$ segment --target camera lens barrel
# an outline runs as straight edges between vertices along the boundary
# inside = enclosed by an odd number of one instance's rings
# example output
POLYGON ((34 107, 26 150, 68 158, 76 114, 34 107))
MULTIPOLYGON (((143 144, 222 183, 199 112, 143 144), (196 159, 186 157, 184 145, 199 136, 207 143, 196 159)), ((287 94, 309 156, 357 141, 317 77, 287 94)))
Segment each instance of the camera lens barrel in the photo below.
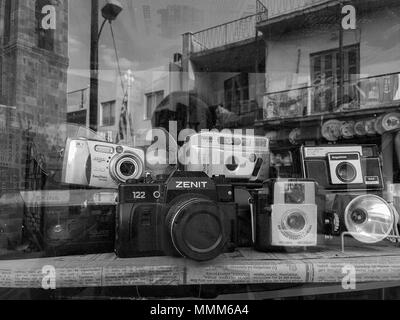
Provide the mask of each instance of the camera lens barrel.
POLYGON ((304 229, 307 223, 305 218, 302 213, 298 212, 293 212, 288 216, 286 220, 286 224, 291 230, 300 231, 304 229))
POLYGON ((166 225, 174 247, 179 254, 187 258, 197 261, 206 261, 214 259, 219 256, 223 252, 226 242, 226 237, 223 225, 223 217, 217 204, 211 200, 200 198, 195 195, 185 195, 177 200, 171 207, 166 217, 167 221, 166 225))
POLYGON ((344 162, 339 165, 338 166, 336 170, 337 177, 343 182, 346 183, 350 183, 355 180, 355 179, 357 175, 357 169, 352 164, 347 162, 344 162))
POLYGON ((142 160, 138 156, 134 154, 127 153, 120 156, 115 157, 110 164, 110 172, 113 179, 120 183, 124 183, 129 180, 139 179, 143 175, 144 169, 144 165, 142 160))
POLYGON ((282 217, 281 224, 281 232, 288 238, 294 240, 303 239, 307 231, 307 226, 309 226, 309 222, 307 220, 307 214, 300 210, 290 210, 282 217))

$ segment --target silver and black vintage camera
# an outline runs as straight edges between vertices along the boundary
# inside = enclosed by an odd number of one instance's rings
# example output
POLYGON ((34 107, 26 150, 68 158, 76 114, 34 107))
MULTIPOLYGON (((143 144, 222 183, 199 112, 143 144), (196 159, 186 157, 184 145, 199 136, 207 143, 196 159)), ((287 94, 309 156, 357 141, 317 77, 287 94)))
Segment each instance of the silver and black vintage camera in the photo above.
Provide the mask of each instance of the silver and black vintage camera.
POLYGON ((314 180, 322 187, 329 191, 357 191, 365 190, 378 191, 383 189, 383 179, 381 162, 376 145, 330 145, 332 146, 309 147, 302 147, 303 169, 303 173, 305 178, 314 180))
POLYGON ((275 251, 290 247, 295 248, 317 246, 318 208, 316 200, 317 186, 315 182, 307 180, 301 180, 289 179, 287 180, 270 180, 266 182, 263 188, 253 193, 252 205, 253 227, 253 239, 256 249, 262 251, 275 251))
POLYGON ((205 132, 191 136, 190 138, 180 151, 180 160, 185 166, 185 170, 194 172, 199 171, 203 171, 211 177, 223 175, 232 180, 255 182, 262 182, 269 178, 270 160, 269 139, 251 134, 236 134, 212 132, 205 132))
POLYGON ((150 183, 141 183, 134 181, 121 185, 119 189, 119 202, 117 218, 116 239, 116 253, 120 258, 154 256, 181 256, 198 261, 211 260, 234 247, 236 242, 237 205, 234 200, 234 191, 232 185, 227 182, 224 177, 209 178, 204 172, 183 172, 177 171, 168 177, 161 177, 150 183))
POLYGON ((64 157, 62 177, 62 182, 68 184, 94 187, 95 188, 112 188, 117 189, 119 184, 132 179, 138 179, 145 175, 145 152, 141 149, 127 147, 109 143, 85 139, 68 139, 65 151, 64 157))

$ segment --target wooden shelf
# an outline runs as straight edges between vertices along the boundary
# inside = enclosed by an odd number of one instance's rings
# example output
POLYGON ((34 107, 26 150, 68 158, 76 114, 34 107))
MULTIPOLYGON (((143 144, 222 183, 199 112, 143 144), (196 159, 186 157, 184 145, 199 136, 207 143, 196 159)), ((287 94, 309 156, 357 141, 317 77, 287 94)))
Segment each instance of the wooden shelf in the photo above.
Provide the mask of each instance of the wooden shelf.
POLYGON ((358 119, 362 118, 375 117, 385 113, 396 112, 396 111, 400 112, 400 101, 396 101, 395 103, 386 104, 378 107, 360 109, 343 112, 330 113, 318 114, 307 116, 302 116, 286 118, 281 118, 266 120, 256 121, 255 126, 258 127, 292 127, 301 124, 304 126, 312 126, 317 124, 319 125, 323 122, 333 119, 338 119, 343 120, 350 119, 355 117, 358 119))

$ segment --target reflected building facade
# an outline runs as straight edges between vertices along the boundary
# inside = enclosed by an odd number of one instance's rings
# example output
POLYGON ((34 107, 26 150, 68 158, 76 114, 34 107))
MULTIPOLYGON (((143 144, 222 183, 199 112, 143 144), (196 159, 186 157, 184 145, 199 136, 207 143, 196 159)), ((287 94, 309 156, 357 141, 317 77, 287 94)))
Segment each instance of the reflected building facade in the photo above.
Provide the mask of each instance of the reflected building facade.
POLYGON ((24 189, 31 187, 27 180, 29 172, 29 158, 34 153, 40 153, 30 148, 32 139, 41 139, 51 144, 50 128, 56 128, 66 121, 66 101, 68 58, 68 1, 64 0, 55 1, 47 0, 25 1, 0 0, 0 58, 1 78, 0 89, 1 95, 0 122, 2 127, 0 143, 2 151, 12 156, 3 156, 0 165, 0 172, 1 190, 24 189), (56 22, 55 29, 44 29, 44 23, 48 17, 56 22), (46 6, 51 6, 55 12, 42 10, 46 6))

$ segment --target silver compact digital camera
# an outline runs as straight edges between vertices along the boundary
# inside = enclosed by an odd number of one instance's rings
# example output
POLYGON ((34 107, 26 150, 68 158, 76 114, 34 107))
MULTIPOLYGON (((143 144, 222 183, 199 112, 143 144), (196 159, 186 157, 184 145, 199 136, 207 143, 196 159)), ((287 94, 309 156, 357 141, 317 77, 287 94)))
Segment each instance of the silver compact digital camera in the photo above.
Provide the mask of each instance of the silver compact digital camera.
POLYGON ((141 149, 127 147, 110 143, 85 139, 68 139, 64 153, 64 157, 62 175, 62 182, 68 184, 86 186, 98 188, 110 188, 117 189, 119 184, 127 182, 129 180, 139 179, 145 175, 145 152, 141 149))

